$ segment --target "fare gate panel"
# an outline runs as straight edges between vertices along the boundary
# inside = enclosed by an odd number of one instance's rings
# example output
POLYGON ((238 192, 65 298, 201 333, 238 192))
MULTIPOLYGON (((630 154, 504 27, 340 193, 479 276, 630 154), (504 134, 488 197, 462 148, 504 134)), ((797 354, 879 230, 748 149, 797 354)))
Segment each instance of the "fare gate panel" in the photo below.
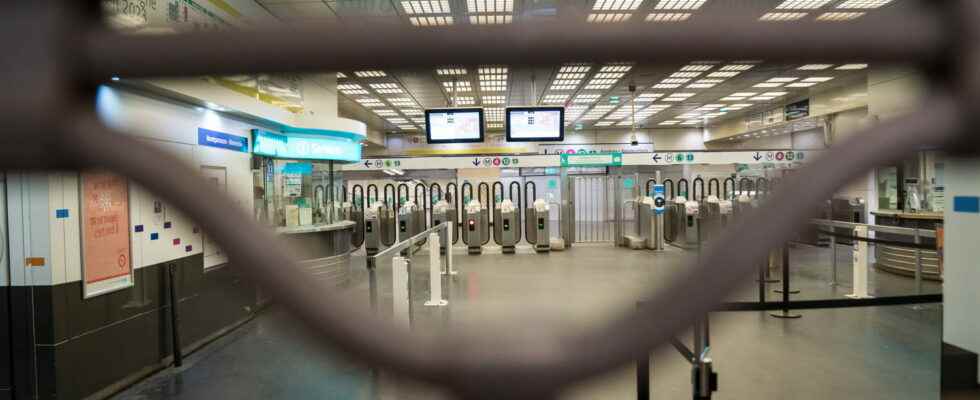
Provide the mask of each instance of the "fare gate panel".
POLYGON ((575 242, 611 242, 614 238, 613 194, 615 185, 613 179, 604 176, 578 176, 572 177, 575 196, 574 201, 576 220, 568 222, 575 224, 575 242))

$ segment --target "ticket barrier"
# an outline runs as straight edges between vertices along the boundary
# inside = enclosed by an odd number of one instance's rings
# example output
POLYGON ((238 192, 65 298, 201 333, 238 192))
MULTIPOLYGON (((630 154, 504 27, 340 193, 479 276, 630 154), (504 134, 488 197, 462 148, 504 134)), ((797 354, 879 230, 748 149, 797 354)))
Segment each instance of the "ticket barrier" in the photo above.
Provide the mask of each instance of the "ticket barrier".
MULTIPOLYGON (((398 222, 398 238, 403 239, 411 237, 421 232, 418 219, 419 215, 418 208, 414 202, 410 200, 404 203, 399 209, 397 218, 398 222)), ((404 256, 409 254, 410 249, 406 249, 402 251, 402 255, 404 256)))
POLYGON ((657 229, 654 208, 654 201, 652 197, 644 196, 637 203, 637 208, 636 219, 638 236, 626 236, 624 241, 627 247, 634 249, 655 248, 654 242, 657 229))
POLYGON ((487 213, 479 201, 474 199, 467 204, 463 211, 463 240, 467 247, 467 253, 471 255, 477 255, 482 254, 482 246, 484 243, 484 234, 488 230, 488 222, 486 218, 487 213))
POLYGON ((432 207, 432 226, 435 227, 447 221, 450 225, 449 230, 451 237, 447 237, 446 231, 440 230, 439 233, 440 254, 444 255, 448 246, 450 246, 458 240, 458 232, 457 209, 445 200, 440 200, 432 207))
POLYGON ((699 244, 700 216, 700 204, 692 200, 688 200, 683 196, 679 196, 675 198, 673 206, 673 226, 674 230, 672 244, 688 249, 697 248, 699 244))
POLYGON ((546 201, 542 199, 538 199, 533 202, 533 205, 526 210, 524 228, 525 226, 525 233, 528 243, 532 244, 536 252, 541 253, 546 253, 551 251, 549 222, 550 216, 550 207, 546 201))
POLYGON ((517 214, 517 209, 509 199, 505 199, 494 207, 494 217, 493 226, 495 242, 500 245, 504 254, 514 254, 516 245, 520 238, 520 221, 517 214))
POLYGON ((365 249, 368 256, 374 256, 384 246, 389 246, 395 243, 395 231, 391 228, 394 219, 391 215, 391 209, 381 203, 376 203, 372 206, 370 206, 365 210, 364 227, 364 237, 365 249))

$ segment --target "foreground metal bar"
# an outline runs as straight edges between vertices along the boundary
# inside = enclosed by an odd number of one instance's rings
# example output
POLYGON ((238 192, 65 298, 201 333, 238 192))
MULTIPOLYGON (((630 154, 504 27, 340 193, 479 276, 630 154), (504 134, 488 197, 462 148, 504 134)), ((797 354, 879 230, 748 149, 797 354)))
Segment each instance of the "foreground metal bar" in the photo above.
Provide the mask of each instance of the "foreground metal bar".
POLYGON ((484 64, 536 65, 588 60, 593 62, 616 61, 654 62, 658 63, 713 59, 807 62, 907 62, 937 58, 952 39, 936 14, 923 11, 895 16, 881 17, 858 24, 829 24, 816 22, 739 24, 737 29, 715 20, 691 21, 671 26, 646 24, 641 30, 630 24, 588 24, 581 20, 562 20, 521 25, 520 29, 460 24, 455 26, 421 29, 405 24, 323 24, 264 30, 190 33, 167 35, 129 35, 106 30, 93 31, 84 37, 83 53, 93 79, 105 79, 114 75, 132 78, 216 74, 346 70, 366 68, 427 68, 435 65, 484 64))

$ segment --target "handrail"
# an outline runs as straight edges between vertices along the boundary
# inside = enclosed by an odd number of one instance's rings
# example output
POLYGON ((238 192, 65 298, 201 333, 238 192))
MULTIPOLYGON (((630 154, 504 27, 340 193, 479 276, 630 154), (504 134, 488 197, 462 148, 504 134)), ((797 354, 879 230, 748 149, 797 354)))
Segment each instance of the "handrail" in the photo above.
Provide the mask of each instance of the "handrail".
POLYGON ((445 228, 448 237, 449 222, 443 222, 437 226, 429 228, 419 233, 408 238, 393 244, 385 249, 373 255, 366 258, 368 267, 372 269, 376 267, 376 260, 377 260, 383 257, 389 257, 409 247, 417 242, 424 241, 427 237, 429 233, 436 232, 445 228))
POLYGON ((936 230, 879 225, 875 225, 860 223, 821 219, 811 219, 809 223, 817 225, 852 229, 856 227, 865 227, 870 231, 903 235, 915 236, 917 234, 921 237, 936 238, 936 230))

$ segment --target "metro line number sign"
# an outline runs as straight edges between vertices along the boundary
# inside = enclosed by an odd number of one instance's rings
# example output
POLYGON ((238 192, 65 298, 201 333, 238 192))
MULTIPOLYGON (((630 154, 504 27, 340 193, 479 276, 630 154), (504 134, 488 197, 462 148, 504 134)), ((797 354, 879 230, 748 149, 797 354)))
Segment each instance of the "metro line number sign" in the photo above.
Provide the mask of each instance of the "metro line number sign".
POLYGON ((590 154, 575 153, 571 154, 567 153, 560 154, 560 163, 561 167, 605 167, 609 166, 618 167, 623 165, 623 155, 619 152, 613 152, 609 153, 590 154))

